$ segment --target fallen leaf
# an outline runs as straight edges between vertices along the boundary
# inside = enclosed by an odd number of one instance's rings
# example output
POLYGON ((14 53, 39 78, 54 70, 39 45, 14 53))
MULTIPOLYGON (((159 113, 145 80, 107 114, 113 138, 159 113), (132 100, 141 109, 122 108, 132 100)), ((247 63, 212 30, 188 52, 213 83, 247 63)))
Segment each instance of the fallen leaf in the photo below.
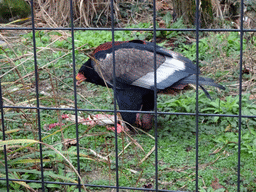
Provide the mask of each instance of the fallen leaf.
POLYGON ((75 146, 77 144, 77 140, 75 139, 64 139, 64 142, 63 143, 67 148, 71 146, 75 146))
POLYGON ((254 71, 250 68, 245 66, 244 67, 242 70, 242 74, 249 74, 254 71))
POLYGON ((256 100, 256 93, 255 95, 251 95, 249 96, 249 100, 256 100))
MULTIPOLYGON (((42 127, 46 130, 50 130, 55 127, 57 126, 61 126, 60 125, 59 121, 58 123, 46 124, 42 127)), ((61 125, 65 125, 63 122, 61 125)))
POLYGON ((163 20, 159 21, 158 25, 159 23, 159 28, 166 28, 166 25, 164 21, 163 20))
POLYGON ((62 119, 70 118, 69 117, 67 114, 62 114, 61 118, 62 116, 62 119))
POLYGON ((162 9, 163 7, 163 3, 158 1, 156 3, 156 10, 158 11, 162 9))
MULTIPOLYGON (((114 115, 110 115, 106 114, 107 115, 102 114, 99 114, 95 115, 89 115, 86 119, 82 117, 78 116, 78 123, 80 123, 84 125, 90 125, 92 126, 99 125, 103 126, 112 124, 113 126, 114 122, 114 115)), ((62 117, 68 121, 70 121, 75 122, 76 118, 75 115, 69 114, 63 114, 62 117)))
MULTIPOLYGON (((78 116, 78 123, 80 123, 84 125, 88 125, 92 126, 99 125, 104 126, 109 125, 113 125, 114 123, 114 115, 102 114, 97 114, 95 115, 89 115, 86 119, 82 117, 78 116)), ((69 114, 62 114, 61 118, 66 120, 67 121, 75 122, 76 120, 76 119, 75 115, 69 114)), ((117 133, 120 133, 124 131, 129 131, 129 129, 125 127, 125 129, 122 125, 118 124, 117 125, 117 133)), ((46 130, 49 130, 54 127, 59 125, 58 123, 54 123, 46 126, 44 126, 46 130)), ((106 130, 110 130, 115 131, 115 127, 111 126, 113 127, 108 126, 106 130)), ((118 115, 117 118, 119 119, 118 115)))
MULTIPOLYGON (((120 133, 125 131, 129 131, 130 130, 126 128, 119 124, 117 124, 117 133, 120 133)), ((108 125, 107 130, 115 131, 115 127, 109 127, 108 125)))
POLYGON ((173 8, 169 6, 171 5, 170 4, 164 0, 159 0, 161 1, 156 1, 156 10, 158 11, 162 9, 166 10, 170 10, 173 8))
POLYGON ((211 187, 215 190, 219 189, 224 188, 221 184, 220 186, 219 179, 215 177, 215 179, 213 182, 212 180, 211 187))
POLYGON ((153 185, 150 183, 143 185, 143 188, 149 188, 149 189, 153 188, 153 185))

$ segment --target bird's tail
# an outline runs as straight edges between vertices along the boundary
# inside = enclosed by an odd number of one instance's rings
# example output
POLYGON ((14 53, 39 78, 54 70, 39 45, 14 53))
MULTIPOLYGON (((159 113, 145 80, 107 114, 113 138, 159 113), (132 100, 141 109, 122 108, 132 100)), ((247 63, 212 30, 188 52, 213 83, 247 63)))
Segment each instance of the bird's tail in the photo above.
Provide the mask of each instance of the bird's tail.
MULTIPOLYGON (((212 86, 225 90, 225 87, 219 84, 215 83, 212 79, 203 77, 200 77, 199 75, 198 80, 198 84, 205 93, 207 97, 211 99, 210 94, 208 92, 202 85, 207 85, 212 86)), ((188 77, 181 80, 179 83, 190 84, 196 84, 196 75, 192 75, 188 77)))

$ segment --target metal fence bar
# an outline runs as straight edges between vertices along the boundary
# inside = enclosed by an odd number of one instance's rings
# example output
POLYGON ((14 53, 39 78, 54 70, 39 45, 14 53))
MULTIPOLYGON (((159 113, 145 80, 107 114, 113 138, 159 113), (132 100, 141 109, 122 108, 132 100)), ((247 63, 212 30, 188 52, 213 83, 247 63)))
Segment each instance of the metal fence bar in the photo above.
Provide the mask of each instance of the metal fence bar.
POLYGON ((113 83, 114 101, 114 118, 115 136, 115 161, 116 165, 115 166, 116 185, 116 191, 118 192, 120 188, 119 183, 119 166, 118 149, 118 145, 117 122, 117 101, 116 84, 116 71, 115 48, 114 50, 115 44, 115 25, 114 6, 114 2, 115 1, 111 0, 111 26, 112 44, 113 62, 113 83))
MULTIPOLYGON (((0 104, 1 116, 2 130, 3 134, 3 138, 2 138, 4 142, 6 139, 5 130, 4 117, 3 102, 1 81, 1 77, 0 80, 0 104)), ((3 148, 4 148, 3 153, 4 151, 4 157, 5 173, 6 175, 4 180, 6 180, 6 184, 7 192, 9 192, 9 176, 8 169, 7 154, 6 145, 4 145, 3 148)))
MULTIPOLYGON (((200 32, 239 32, 242 30, 240 29, 207 29, 201 28, 197 30, 200 32)), ((185 28, 187 29, 182 28, 178 29, 179 28, 156 28, 156 31, 174 31, 191 32, 195 32, 196 30, 197 29, 189 28, 185 28)), ((77 27, 73 27, 74 31, 94 30, 97 31, 112 31, 112 29, 110 28, 97 28, 89 27, 91 28, 77 27)), ((154 29, 150 28, 115 28, 114 31, 154 31, 154 29)), ((55 28, 47 27, 35 27, 35 30, 54 30, 52 31, 61 30, 70 31, 71 29, 72 28, 66 27, 59 27, 55 28)), ((28 27, 0 27, 0 30, 32 30, 32 28, 28 27)), ((256 32, 256 29, 243 29, 244 32, 256 32)))
MULTIPOLYGON (((31 13, 32 27, 33 41, 33 45, 34 63, 35 76, 36 94, 36 107, 37 115, 38 131, 38 135, 40 143, 42 140, 41 123, 40 110, 39 105, 40 107, 39 90, 39 78, 37 60, 36 42, 36 38, 35 34, 36 32, 35 28, 34 11, 34 4, 33 0, 31 0, 31 13)), ((42 183, 42 191, 44 192, 45 190, 44 176, 43 169, 43 158, 42 149, 42 145, 43 144, 39 143, 40 155, 41 179, 42 183)))
POLYGON ((244 31, 243 27, 244 11, 244 0, 241 0, 241 5, 240 3, 241 8, 240 12, 240 61, 239 65, 240 69, 239 76, 239 109, 238 126, 239 130, 238 131, 238 163, 237 168, 238 166, 237 175, 237 191, 240 192, 240 177, 241 159, 241 131, 242 113, 242 81, 243 57, 243 35, 244 31))
POLYGON ((199 110, 198 105, 200 104, 198 103, 199 97, 199 92, 198 94, 199 86, 199 31, 200 27, 199 16, 199 0, 196 0, 196 37, 196 99, 196 112, 195 117, 196 125, 195 130, 196 128, 196 140, 195 144, 196 150, 196 157, 195 161, 196 165, 196 168, 195 173, 196 171, 195 178, 195 186, 196 190, 194 191, 198 191, 198 177, 199 179, 198 171, 199 167, 198 164, 199 144, 199 123, 199 114, 198 116, 199 110))
MULTIPOLYGON (((76 62, 75 57, 75 45, 74 40, 75 42, 74 35, 73 17, 73 2, 74 1, 70 0, 70 15, 71 19, 70 23, 71 27, 71 35, 72 41, 71 39, 72 49, 72 57, 73 75, 74 96, 75 118, 76 138, 77 163, 77 171, 80 176, 80 152, 79 139, 78 122, 78 115, 77 98, 76 81, 76 70, 75 66, 76 62)), ((79 192, 81 192, 81 181, 79 177, 78 178, 78 188, 79 192)))
MULTIPOLYGON (((45 181, 45 184, 54 184, 65 185, 74 186, 78 186, 78 184, 76 183, 60 182, 45 181)), ((89 187, 95 187, 107 189, 116 189, 116 186, 112 186, 98 185, 88 184, 84 184, 84 186, 89 187)), ((142 188, 128 187, 124 187, 120 186, 119 189, 135 190, 140 191, 152 191, 152 189, 142 188)), ((41 183, 41 181, 39 180, 34 180, 18 179, 13 179, 9 178, 9 181, 19 181, 31 183, 41 183)), ((161 192, 179 192, 181 191, 174 190, 176 191, 170 190, 159 189, 158 191, 161 192)), ((1 178, 0 179, 0 180, 4 181, 7 179, 1 178)), ((181 192, 186 192, 187 191, 183 191, 181 192)), ((81 184, 80 186, 82 186, 81 184)))
POLYGON ((153 33, 154 51, 154 60, 153 65, 154 63, 153 69, 154 67, 154 112, 155 130, 154 129, 155 136, 154 134, 155 138, 155 190, 158 191, 159 191, 158 186, 158 139, 157 122, 157 117, 158 113, 157 108, 157 74, 156 57, 156 2, 157 1, 153 0, 153 33))
MULTIPOLYGON (((179 115, 194 116, 197 114, 195 113, 177 112, 162 112, 158 111, 158 114, 167 115, 179 115)), ((218 114, 198 113, 199 116, 208 116, 231 117, 239 117, 239 115, 227 114, 218 114)), ((75 109, 73 108, 62 108, 44 107, 39 107, 39 109, 44 110, 50 110, 69 111, 75 111, 75 109)), ((113 112, 113 110, 93 109, 77 109, 77 111, 92 112, 113 112)), ((125 110, 117 110, 117 112, 122 112, 135 113, 133 112, 139 113, 143 113, 154 114, 154 111, 143 111, 125 110)), ((38 109, 35 107, 15 106, 3 106, 3 108, 23 109, 38 109)), ((242 118, 256 118, 256 116, 250 115, 241 115, 242 118)))

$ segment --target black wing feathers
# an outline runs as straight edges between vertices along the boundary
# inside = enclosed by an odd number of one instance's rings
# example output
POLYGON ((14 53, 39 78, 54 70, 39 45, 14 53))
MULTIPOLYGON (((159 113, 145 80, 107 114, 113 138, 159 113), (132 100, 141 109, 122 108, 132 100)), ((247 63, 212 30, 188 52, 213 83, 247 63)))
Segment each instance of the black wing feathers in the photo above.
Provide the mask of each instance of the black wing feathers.
MULTIPOLYGON (((221 89, 225 90, 225 86, 224 88, 222 85, 215 83, 212 79, 203 77, 199 77, 198 81, 199 85, 207 85, 217 87, 221 89)), ((181 83, 187 83, 196 84, 196 75, 192 75, 179 81, 181 83)))
MULTIPOLYGON (((125 43, 115 46, 114 45, 114 49, 115 51, 121 49, 134 49, 143 50, 151 52, 154 52, 154 48, 153 43, 151 44, 143 44, 133 43, 127 42, 129 43, 125 43)), ((113 48, 112 46, 111 48, 107 50, 101 51, 98 52, 94 55, 96 59, 105 59, 107 54, 109 54, 113 52, 113 48)), ((156 53, 162 55, 170 57, 173 55, 167 52, 166 51, 166 50, 159 46, 156 46, 156 53)))

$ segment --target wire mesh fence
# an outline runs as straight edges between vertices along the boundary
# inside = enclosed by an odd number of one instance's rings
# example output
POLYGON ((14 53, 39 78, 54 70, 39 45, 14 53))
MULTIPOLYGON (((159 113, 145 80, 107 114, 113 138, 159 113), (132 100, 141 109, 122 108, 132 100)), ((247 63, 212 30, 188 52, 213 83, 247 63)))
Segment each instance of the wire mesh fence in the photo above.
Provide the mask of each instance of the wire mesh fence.
MULTIPOLYGON (((256 116, 245 114, 242 110, 243 60, 243 45, 244 33, 249 32, 256 32, 256 29, 244 29, 243 25, 244 21, 244 1, 241 0, 240 25, 239 29, 206 29, 200 28, 200 1, 196 0, 196 17, 195 28, 191 29, 178 28, 158 28, 156 20, 157 15, 156 10, 156 0, 153 1, 153 28, 124 28, 116 27, 116 22, 114 13, 114 0, 110 0, 111 14, 111 28, 86 28, 74 26, 72 0, 69 0, 71 22, 69 27, 62 28, 60 27, 53 28, 47 27, 35 27, 36 23, 34 9, 34 2, 31 0, 31 27, 1 27, 0 30, 12 30, 14 31, 27 30, 32 32, 33 56, 33 73, 29 74, 34 77, 34 84, 33 89, 34 93, 33 98, 36 103, 34 106, 30 105, 12 105, 4 100, 3 93, 4 95, 3 85, 0 83, 0 100, 3 146, 4 168, 2 172, 0 180, 5 182, 6 190, 11 191, 10 186, 10 182, 23 182, 22 186, 29 189, 26 183, 35 183, 40 184, 41 191, 48 191, 47 185, 51 184, 63 186, 76 186, 77 191, 88 190, 106 190, 108 189, 116 191, 128 190, 149 191, 178 191, 159 187, 160 180, 159 173, 159 149, 158 123, 159 115, 176 115, 190 117, 195 116, 195 141, 194 143, 195 153, 193 174, 195 186, 193 191, 200 191, 199 181, 200 177, 199 172, 200 168, 199 163, 199 131, 200 117, 226 117, 238 119, 237 130, 237 165, 235 169, 236 175, 236 189, 240 192, 241 180, 241 140, 242 120, 256 118, 256 116), (154 172, 151 176, 153 185, 151 186, 135 187, 120 185, 120 166, 123 162, 120 159, 119 154, 120 152, 118 139, 117 126, 118 113, 123 112, 133 113, 131 112, 142 113, 144 111, 118 110, 116 94, 116 75, 115 51, 113 48, 113 72, 114 76, 113 87, 113 109, 103 109, 80 107, 78 105, 80 96, 77 89, 76 82, 77 64, 75 36, 77 31, 87 31, 107 31, 111 32, 112 42, 114 48, 115 44, 115 34, 119 31, 148 31, 153 32, 154 52, 154 86, 154 111, 146 112, 154 115, 154 162, 151 163, 154 167, 154 172), (200 100, 198 80, 199 68, 199 55, 200 33, 221 32, 226 33, 239 32, 240 41, 239 44, 240 51, 238 92, 239 98, 238 114, 212 113, 202 113, 199 109, 199 104, 200 100), (197 69, 197 75, 195 91, 196 92, 195 103, 195 112, 166 112, 157 110, 157 80, 156 51, 157 31, 176 31, 191 32, 195 33, 196 52, 195 58, 197 69), (63 107, 47 106, 42 106, 41 95, 39 76, 38 55, 39 49, 38 42, 36 42, 37 37, 37 33, 44 30, 55 31, 70 31, 71 56, 72 64, 72 79, 73 85, 72 90, 74 106, 67 105, 63 107), (86 179, 81 178, 81 159, 85 158, 81 152, 81 131, 79 125, 79 114, 82 112, 110 112, 114 114, 115 129, 113 142, 115 157, 112 164, 115 175, 115 181, 113 185, 102 183, 92 184, 86 183, 86 179), (50 175, 45 171, 50 167, 46 167, 45 155, 43 151, 45 144, 42 137, 43 133, 42 119, 44 118, 42 111, 48 111, 50 115, 54 111, 73 112, 74 116, 75 134, 75 144, 76 148, 75 152, 77 158, 72 160, 72 164, 70 164, 77 176, 77 182, 65 181, 66 182, 54 181, 48 181, 45 177, 50 175), (40 168, 40 174, 37 179, 29 178, 25 179, 14 177, 10 172, 10 167, 8 164, 10 152, 8 148, 8 144, 6 129, 6 116, 5 111, 11 109, 20 112, 21 109, 34 111, 36 122, 38 140, 29 141, 33 144, 38 144, 38 164, 40 168)), ((14 144, 26 142, 21 140, 15 140, 14 144)), ((21 75, 19 82, 23 79, 21 75)), ((56 97, 54 103, 59 99, 56 97)), ((52 78, 50 74, 47 78, 52 78)), ((111 166, 107 164, 104 166, 111 166)), ((89 162, 88 166, 91 166, 89 162)), ((63 156, 63 154, 58 155, 63 156)))

